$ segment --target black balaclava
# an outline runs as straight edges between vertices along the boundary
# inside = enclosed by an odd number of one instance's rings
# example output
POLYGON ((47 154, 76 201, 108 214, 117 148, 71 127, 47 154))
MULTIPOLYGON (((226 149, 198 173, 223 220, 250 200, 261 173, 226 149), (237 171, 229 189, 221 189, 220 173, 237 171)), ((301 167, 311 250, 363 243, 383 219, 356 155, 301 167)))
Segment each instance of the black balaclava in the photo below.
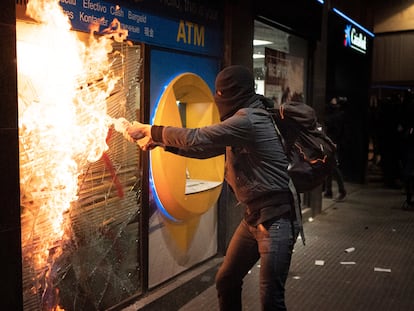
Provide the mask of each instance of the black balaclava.
POLYGON ((257 99, 262 96, 255 94, 255 84, 253 75, 247 68, 239 65, 235 65, 224 68, 217 76, 215 83, 216 92, 214 97, 220 116, 221 121, 222 121, 230 117, 239 109, 248 106, 257 99))

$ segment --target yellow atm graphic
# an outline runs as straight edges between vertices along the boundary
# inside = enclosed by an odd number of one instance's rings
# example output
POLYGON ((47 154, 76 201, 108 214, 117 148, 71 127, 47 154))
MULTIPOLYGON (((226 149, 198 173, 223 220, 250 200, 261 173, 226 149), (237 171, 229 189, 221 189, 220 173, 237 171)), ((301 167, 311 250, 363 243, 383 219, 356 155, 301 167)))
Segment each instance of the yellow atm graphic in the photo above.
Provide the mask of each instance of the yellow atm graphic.
MULTIPOLYGON (((182 157, 165 151, 161 148, 156 148, 151 151, 151 159, 150 164, 152 184, 157 202, 161 210, 168 219, 176 223, 191 224, 196 225, 199 217, 215 204, 219 197, 224 176, 224 155, 203 160, 182 157)), ((219 122, 219 115, 210 89, 201 77, 192 73, 184 73, 173 79, 165 89, 160 99, 153 118, 153 125, 167 125, 179 127, 193 128, 206 126, 219 122)))

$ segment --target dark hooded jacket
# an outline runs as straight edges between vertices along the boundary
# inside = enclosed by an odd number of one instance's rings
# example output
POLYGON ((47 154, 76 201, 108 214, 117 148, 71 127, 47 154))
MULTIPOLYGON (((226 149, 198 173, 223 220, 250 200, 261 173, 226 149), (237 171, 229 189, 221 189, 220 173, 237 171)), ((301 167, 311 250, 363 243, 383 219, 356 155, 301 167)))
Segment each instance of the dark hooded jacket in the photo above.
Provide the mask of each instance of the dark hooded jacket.
POLYGON ((246 219, 250 225, 256 225, 274 217, 291 211, 292 205, 292 197, 288 187, 289 179, 287 172, 288 161, 272 122, 270 114, 264 109, 266 105, 270 105, 269 100, 254 93, 254 80, 252 74, 242 66, 231 66, 219 73, 216 79, 216 92, 215 99, 222 122, 212 125, 195 129, 171 127, 153 126, 151 132, 153 140, 166 146, 166 150, 183 156, 197 158, 207 158, 226 153, 226 167, 225 176, 226 180, 233 190, 237 199, 246 206, 246 219))
POLYGON ((342 144, 342 142, 344 131, 345 114, 341 107, 339 103, 334 105, 334 104, 329 103, 326 108, 325 120, 326 132, 329 137, 338 145, 342 144))

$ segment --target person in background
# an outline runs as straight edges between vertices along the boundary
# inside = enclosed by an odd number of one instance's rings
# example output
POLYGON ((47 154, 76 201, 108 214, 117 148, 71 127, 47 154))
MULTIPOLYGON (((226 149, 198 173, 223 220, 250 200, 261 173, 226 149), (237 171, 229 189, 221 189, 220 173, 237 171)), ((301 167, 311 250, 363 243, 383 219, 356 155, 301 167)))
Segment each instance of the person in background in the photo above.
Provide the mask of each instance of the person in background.
POLYGON ((346 191, 345 187, 342 173, 339 167, 338 154, 342 141, 343 134, 344 130, 344 113, 339 102, 337 97, 332 97, 326 108, 325 121, 326 133, 332 140, 337 146, 337 158, 336 165, 334 166, 331 174, 326 177, 325 187, 324 198, 333 198, 332 183, 333 178, 336 180, 338 188, 338 192, 334 199, 336 201, 343 201, 346 196, 346 191))
POLYGON ((403 108, 401 129, 402 135, 402 145, 401 164, 402 168, 401 177, 403 182, 406 199, 402 207, 404 209, 413 209, 414 207, 413 195, 414 181, 414 96, 411 92, 407 92, 403 104, 404 104, 403 108))
POLYGON ((369 161, 371 161, 373 165, 377 166, 380 162, 381 157, 380 152, 380 144, 379 135, 380 129, 382 125, 380 121, 380 107, 379 100, 376 95, 371 95, 369 103, 368 126, 369 133, 370 153, 369 161))
POLYGON ((225 68, 217 75, 215 83, 215 100, 221 119, 221 123, 199 128, 182 128, 158 125, 151 125, 134 122, 127 130, 126 136, 135 141, 145 137, 150 137, 150 143, 143 149, 148 150, 160 145, 167 151, 186 157, 205 158, 225 153, 226 157, 225 178, 240 203, 245 209, 244 217, 232 237, 222 264, 216 275, 216 286, 220 310, 242 310, 242 302, 241 298, 243 279, 260 258, 260 292, 261 310, 286 310, 285 299, 285 285, 290 267, 293 248, 301 228, 301 216, 294 202, 300 198, 293 196, 289 186, 289 177, 287 173, 288 160, 272 123, 270 114, 265 110, 266 105, 273 107, 273 101, 255 93, 253 76, 247 68, 236 65, 225 68))
POLYGON ((401 123, 406 114, 403 111, 404 104, 402 95, 398 92, 394 91, 391 95, 381 99, 380 106, 381 104, 380 124, 379 133, 381 161, 380 166, 382 170, 384 184, 387 188, 396 189, 402 189, 401 176, 401 159, 403 148, 403 132, 401 123))

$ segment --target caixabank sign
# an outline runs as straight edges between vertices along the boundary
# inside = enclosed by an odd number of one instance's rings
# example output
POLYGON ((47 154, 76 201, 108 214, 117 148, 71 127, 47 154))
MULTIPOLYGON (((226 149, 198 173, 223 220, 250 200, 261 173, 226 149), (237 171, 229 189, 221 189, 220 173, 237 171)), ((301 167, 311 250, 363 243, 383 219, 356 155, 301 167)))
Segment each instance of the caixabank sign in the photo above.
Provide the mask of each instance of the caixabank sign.
POLYGON ((344 34, 344 45, 345 47, 349 47, 361 53, 366 54, 367 50, 367 37, 363 32, 359 30, 354 26, 350 24, 349 24, 345 26, 344 34))
MULTIPOLYGON (((353 20, 344 14, 340 11, 334 8, 333 10, 335 18, 334 21, 335 28, 339 25, 342 39, 343 45, 346 48, 352 49, 362 54, 369 54, 369 47, 370 49, 372 39, 375 35, 364 27, 353 20)), ((337 34, 335 38, 339 38, 337 34)))

